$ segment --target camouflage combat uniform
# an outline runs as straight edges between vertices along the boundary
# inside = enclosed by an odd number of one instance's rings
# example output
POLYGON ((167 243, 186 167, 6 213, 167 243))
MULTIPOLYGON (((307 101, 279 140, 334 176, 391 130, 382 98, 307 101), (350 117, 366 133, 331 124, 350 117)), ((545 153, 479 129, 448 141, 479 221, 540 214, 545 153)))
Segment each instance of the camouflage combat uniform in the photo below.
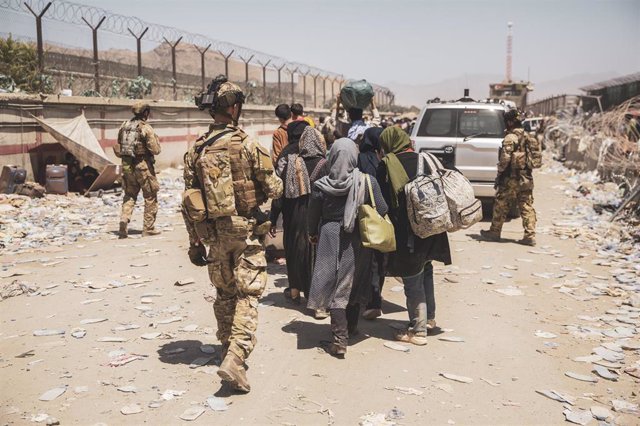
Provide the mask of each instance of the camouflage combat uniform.
POLYGON ((511 203, 516 200, 519 208, 524 229, 524 240, 535 240, 536 213, 533 207, 533 178, 531 169, 513 170, 512 163, 512 157, 514 152, 523 150, 525 134, 521 127, 508 132, 503 142, 499 157, 498 168, 498 186, 493 211, 493 217, 490 232, 496 236, 500 235, 504 223, 510 210, 511 203))
MULTIPOLYGON (((213 307, 218 325, 217 337, 227 350, 244 361, 255 347, 258 316, 258 299, 266 288, 267 278, 264 238, 270 226, 269 221, 258 226, 256 218, 259 206, 270 198, 276 199, 282 195, 283 182, 275 175, 269 152, 245 134, 241 129, 230 124, 213 125, 209 132, 201 138, 196 143, 185 155, 184 179, 186 190, 201 188, 196 167, 197 154, 196 149, 209 139, 224 131, 233 131, 214 142, 213 147, 228 143, 230 163, 237 215, 223 217, 198 223, 192 221, 183 209, 183 214, 191 245, 202 243, 209 245, 208 269, 212 285, 216 288, 217 294, 213 307)), ((205 150, 201 155, 207 155, 205 150)))
POLYGON ((154 226, 158 209, 157 194, 159 190, 159 184, 156 177, 154 162, 154 156, 160 154, 161 150, 159 140, 152 127, 144 120, 138 117, 124 122, 119 131, 118 142, 114 148, 114 154, 122 159, 122 183, 124 195, 120 221, 122 230, 126 236, 126 225, 130 221, 135 205, 138 194, 142 190, 144 200, 143 233, 154 232, 154 226), (120 145, 122 141, 122 135, 124 127, 138 125, 140 147, 135 156, 122 156, 120 152, 120 145))

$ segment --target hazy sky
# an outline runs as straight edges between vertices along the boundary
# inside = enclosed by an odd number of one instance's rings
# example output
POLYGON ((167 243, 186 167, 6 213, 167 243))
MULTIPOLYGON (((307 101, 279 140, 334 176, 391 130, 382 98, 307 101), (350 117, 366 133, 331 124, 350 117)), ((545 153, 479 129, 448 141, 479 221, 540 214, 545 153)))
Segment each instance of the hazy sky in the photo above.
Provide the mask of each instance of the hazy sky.
MULTIPOLYGON (((173 26, 337 72, 349 77, 361 77, 385 85, 401 82, 405 84, 427 84, 466 74, 505 74, 506 22, 514 21, 514 48, 513 71, 516 78, 526 78, 529 69, 532 81, 552 80, 580 73, 613 72, 623 74, 640 71, 640 0, 480 0, 476 1, 438 0, 319 0, 315 1, 257 0, 78 0, 79 3, 94 5, 121 14, 137 16, 149 22, 173 26)), ((4 13, 0 20, 0 31, 35 36, 31 18, 15 19, 4 13)), ((67 43, 72 45, 79 36, 66 31, 67 43)), ((81 35, 90 42, 90 35, 81 35)))

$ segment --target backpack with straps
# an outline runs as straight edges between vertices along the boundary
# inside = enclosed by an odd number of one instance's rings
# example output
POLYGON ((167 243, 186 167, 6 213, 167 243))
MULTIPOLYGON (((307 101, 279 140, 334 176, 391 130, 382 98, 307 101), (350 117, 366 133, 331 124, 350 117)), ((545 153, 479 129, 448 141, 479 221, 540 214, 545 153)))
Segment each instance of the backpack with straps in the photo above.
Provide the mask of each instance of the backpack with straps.
POLYGON ((142 143, 140 122, 136 120, 128 120, 121 126, 120 151, 120 155, 123 157, 133 157, 144 154, 144 144, 142 143))
POLYGON ((427 157, 433 174, 438 174, 442 180, 444 193, 448 203, 451 219, 452 227, 447 230, 449 232, 454 232, 461 229, 465 229, 480 221, 483 218, 481 201, 475 198, 474 190, 470 182, 462 173, 457 170, 445 169, 437 157, 430 155, 427 157))
POLYGON ((539 168, 542 166, 542 144, 537 138, 533 137, 524 131, 522 134, 518 136, 518 142, 515 150, 512 155, 512 170, 516 171, 527 170, 531 170, 539 168))
POLYGON ((404 190, 406 199, 408 219, 412 230, 417 237, 424 238, 445 232, 453 227, 447 199, 445 195, 443 182, 440 175, 436 173, 429 174, 425 174, 424 169, 424 161, 430 162, 430 154, 420 153, 418 158, 417 173, 416 177, 405 185, 404 190))

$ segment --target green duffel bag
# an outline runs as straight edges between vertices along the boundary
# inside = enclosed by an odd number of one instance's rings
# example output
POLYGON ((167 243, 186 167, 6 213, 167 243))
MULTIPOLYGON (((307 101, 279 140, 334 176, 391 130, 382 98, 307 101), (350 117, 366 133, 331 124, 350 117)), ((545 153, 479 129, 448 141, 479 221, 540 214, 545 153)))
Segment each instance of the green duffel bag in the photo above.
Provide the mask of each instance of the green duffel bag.
POLYGON ((354 108, 363 110, 369 107, 374 96, 373 86, 365 80, 352 80, 347 82, 340 92, 340 100, 345 109, 348 110, 354 108))
POLYGON ((371 205, 364 204, 359 207, 358 214, 359 229, 363 247, 373 249, 385 253, 396 251, 396 242, 394 228, 387 214, 383 218, 377 211, 369 174, 365 174, 363 177, 368 188, 371 202, 371 205))

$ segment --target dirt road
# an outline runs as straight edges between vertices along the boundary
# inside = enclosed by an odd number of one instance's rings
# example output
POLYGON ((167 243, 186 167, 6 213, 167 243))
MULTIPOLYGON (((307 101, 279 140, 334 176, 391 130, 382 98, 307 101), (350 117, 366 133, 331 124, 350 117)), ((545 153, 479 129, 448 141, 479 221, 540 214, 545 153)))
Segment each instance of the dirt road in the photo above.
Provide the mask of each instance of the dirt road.
MULTIPOLYGON (((637 365, 640 351, 619 349, 620 343, 639 344, 639 309, 622 306, 620 297, 588 297, 585 287, 612 282, 615 266, 596 265, 599 254, 579 249, 572 239, 561 240, 551 234, 552 224, 563 208, 578 201, 566 196, 560 175, 539 174, 535 192, 539 221, 538 247, 534 249, 510 242, 492 243, 477 241, 479 229, 489 227, 486 222, 450 236, 454 259, 453 267, 436 266, 437 321, 442 330, 424 347, 412 346, 406 354, 383 346, 392 339, 392 326, 407 321, 402 286, 394 279, 386 279, 382 319, 360 322, 360 334, 351 343, 345 360, 336 360, 318 349, 318 341, 330 339, 328 320, 316 321, 304 307, 291 305, 281 294, 287 283, 284 266, 270 265, 269 285, 261 303, 258 346, 248 362, 252 393, 242 396, 221 392, 210 345, 219 350, 211 304, 202 297, 210 293, 206 271, 191 265, 186 255, 187 242, 179 214, 158 219, 174 229, 157 237, 116 240, 117 216, 100 240, 23 254, 1 256, 5 272, 19 270, 27 275, 0 279, 2 287, 16 279, 37 285, 44 295, 12 297, 1 302, 0 417, 2 424, 25 424, 51 416, 66 424, 178 424, 185 409, 202 407, 204 412, 194 423, 215 424, 376 424, 563 424, 565 405, 587 420, 592 413, 580 411, 595 406, 606 408, 618 424, 640 424, 640 417, 630 413, 639 401, 639 381, 619 367, 637 365), (596 364, 572 360, 586 356, 603 343, 623 360, 605 361, 600 355, 589 359, 620 373, 616 382, 592 374, 596 364), (573 405, 552 400, 535 391, 560 391, 573 405), (66 391, 49 402, 38 400, 46 391, 60 387, 66 391), (210 396, 222 397, 211 402, 228 406, 226 411, 214 411, 205 404, 210 396), (64 335, 34 336, 34 330, 64 330, 64 335), (597 378, 596 384, 569 377, 566 372, 597 378), (207 365, 193 368, 194 359, 212 357, 207 365), (196 282, 176 287, 175 281, 193 278, 196 282), (442 374, 461 376, 466 383, 445 378, 442 374)), ((521 222, 514 220, 506 225, 504 237, 514 240, 521 238, 521 222)), ((140 214, 136 213, 133 229, 140 229, 140 214)), ((119 206, 104 206, 111 213, 119 206)))

